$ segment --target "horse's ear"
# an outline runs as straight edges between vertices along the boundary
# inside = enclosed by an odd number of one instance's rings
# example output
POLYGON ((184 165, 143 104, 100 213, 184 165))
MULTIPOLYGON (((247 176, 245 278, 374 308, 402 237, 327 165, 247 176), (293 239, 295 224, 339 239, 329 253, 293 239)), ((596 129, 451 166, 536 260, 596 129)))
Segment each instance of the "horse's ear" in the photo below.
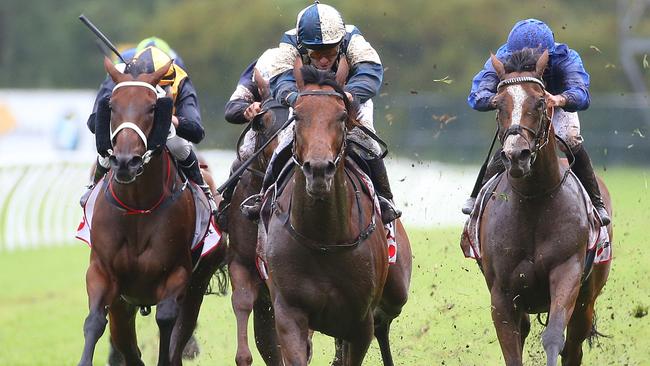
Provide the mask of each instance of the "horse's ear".
POLYGON ((305 85, 304 86, 304 82, 301 70, 303 64, 302 60, 300 56, 297 56, 294 62, 294 65, 293 74, 296 81, 296 84, 299 90, 303 90, 305 85))
POLYGON ((347 60, 347 57, 344 56, 339 60, 338 69, 336 73, 336 81, 342 88, 345 84, 349 73, 349 64, 347 60))
POLYGON ((536 63, 536 74, 540 77, 542 76, 545 69, 547 65, 549 58, 549 53, 546 49, 538 59, 536 63))
POLYGON ((165 76, 171 66, 172 66, 173 60, 170 60, 164 65, 159 69, 150 74, 149 73, 148 82, 155 86, 159 83, 161 79, 165 76))
POLYGON ((261 74, 257 68, 254 68, 254 80, 256 84, 262 100, 266 100, 270 98, 271 93, 269 83, 261 74))
POLYGON ((118 83, 120 79, 122 79, 124 75, 119 71, 108 57, 104 57, 104 68, 115 83, 118 83))
POLYGON ((492 52, 490 58, 490 59, 499 79, 502 79, 505 74, 505 69, 503 64, 492 52))

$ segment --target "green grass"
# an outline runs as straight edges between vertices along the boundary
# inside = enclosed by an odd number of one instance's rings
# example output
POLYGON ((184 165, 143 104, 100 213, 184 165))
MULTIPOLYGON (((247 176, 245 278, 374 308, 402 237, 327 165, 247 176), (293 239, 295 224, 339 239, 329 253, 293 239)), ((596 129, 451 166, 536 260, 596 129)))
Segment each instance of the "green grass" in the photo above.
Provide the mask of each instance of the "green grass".
MULTIPOLYGON (((414 252, 414 272, 410 298, 401 317, 394 322, 392 334, 394 357, 398 365, 494 365, 503 363, 490 317, 488 292, 476 264, 463 257, 458 245, 460 228, 432 228, 410 231, 414 252)), ((72 246, 0 254, 0 365, 68 365, 77 363, 83 347, 82 323, 86 315, 85 271, 90 250, 80 242, 72 246)), ((602 338, 590 351, 585 344, 585 365, 649 365, 650 333, 650 317, 647 310, 650 305, 650 282, 646 281, 650 264, 650 234, 646 231, 650 214, 650 195, 647 182, 649 170, 611 170, 602 174, 613 193, 615 209, 615 230, 614 259, 610 278, 597 304, 599 330, 611 338, 602 338)), ((188 365, 233 365, 235 349, 235 324, 229 298, 210 296, 203 304, 197 334, 203 353, 188 365)), ((157 349, 157 330, 154 316, 138 317, 139 342, 147 364, 155 364, 157 349)), ((543 364, 544 357, 539 335, 543 328, 535 321, 525 349, 527 365, 543 364)), ((314 365, 328 365, 333 355, 333 343, 328 337, 316 335, 314 365)), ((104 365, 107 354, 107 334, 99 341, 94 365, 104 365)), ((374 343, 364 364, 381 365, 378 348, 374 343)), ((263 364, 254 351, 255 365, 263 364)))

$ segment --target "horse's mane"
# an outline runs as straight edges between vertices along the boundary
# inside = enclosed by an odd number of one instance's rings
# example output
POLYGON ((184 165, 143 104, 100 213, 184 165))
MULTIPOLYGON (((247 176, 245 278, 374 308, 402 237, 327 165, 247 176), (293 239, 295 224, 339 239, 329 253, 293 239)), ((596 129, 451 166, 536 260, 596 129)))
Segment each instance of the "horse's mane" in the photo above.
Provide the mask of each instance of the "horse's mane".
POLYGON ((536 63, 541 55, 537 49, 528 48, 524 48, 511 54, 504 65, 505 71, 506 73, 519 72, 534 72, 536 67, 536 63))
POLYGON ((304 84, 315 84, 319 86, 331 86, 335 91, 343 96, 343 101, 348 114, 355 124, 354 118, 355 120, 358 110, 358 103, 351 103, 348 98, 347 98, 343 89, 336 81, 336 74, 331 71, 323 71, 318 69, 311 65, 303 65, 301 68, 304 84))

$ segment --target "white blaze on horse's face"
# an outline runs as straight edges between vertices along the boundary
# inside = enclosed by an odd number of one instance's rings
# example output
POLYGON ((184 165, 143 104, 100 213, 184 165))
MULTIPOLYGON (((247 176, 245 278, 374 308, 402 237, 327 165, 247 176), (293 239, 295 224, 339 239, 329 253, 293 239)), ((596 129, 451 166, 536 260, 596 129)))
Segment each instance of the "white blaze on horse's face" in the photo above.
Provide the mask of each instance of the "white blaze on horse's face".
MULTIPOLYGON (((523 114, 523 105, 527 95, 524 89, 521 85, 516 84, 507 86, 506 92, 512 99, 512 103, 513 107, 510 120, 512 125, 520 125, 523 114)), ((503 149, 507 154, 520 146, 517 141, 523 138, 519 135, 515 134, 507 137, 503 144, 503 149)))

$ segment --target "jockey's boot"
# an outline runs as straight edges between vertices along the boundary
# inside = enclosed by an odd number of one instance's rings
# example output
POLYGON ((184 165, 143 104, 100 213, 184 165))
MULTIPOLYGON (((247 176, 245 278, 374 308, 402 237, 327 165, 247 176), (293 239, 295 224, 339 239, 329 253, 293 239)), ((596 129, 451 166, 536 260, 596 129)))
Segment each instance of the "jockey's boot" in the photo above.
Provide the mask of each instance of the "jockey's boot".
POLYGON ((263 196, 266 191, 277 179, 291 156, 292 150, 292 143, 287 143, 283 148, 278 147, 272 156, 266 169, 260 193, 252 195, 243 201, 240 206, 240 210, 244 216, 250 220, 254 221, 259 219, 262 203, 263 196))
POLYGON ((83 209, 92 191, 101 178, 108 172, 110 168, 106 168, 101 165, 98 158, 96 165, 95 163, 95 168, 92 182, 87 186, 87 190, 83 194, 80 199, 80 204, 83 209))
POLYGON ((398 209, 397 209, 393 201, 393 196, 387 174, 386 168, 383 159, 366 160, 371 172, 371 179, 378 197, 381 211, 381 218, 383 223, 387 224, 402 216, 402 212, 398 209))
POLYGON ((611 221, 609 215, 605 208, 605 207, 594 171, 588 153, 582 145, 579 145, 573 152, 575 159, 572 170, 578 178, 585 188, 600 218, 601 226, 607 226, 611 221))
POLYGON ((467 199, 462 207, 462 214, 470 215, 473 209, 480 190, 491 178, 505 170, 505 166, 504 166, 500 156, 502 149, 498 149, 492 157, 484 173, 478 175, 472 192, 469 198, 467 199))
POLYGON ((183 161, 178 163, 184 173, 188 179, 197 184, 197 185, 204 193, 207 197, 212 215, 216 217, 217 211, 217 206, 209 186, 205 182, 201 173, 199 163, 194 151, 191 151, 188 157, 183 161))
MULTIPOLYGON (((222 195, 222 199, 218 206, 218 212, 216 217, 216 221, 219 227, 227 232, 228 222, 228 213, 227 211, 230 205, 234 191, 238 183, 239 179, 237 179, 225 188, 221 194, 222 195)), ((242 163, 239 159, 235 159, 231 166, 229 180, 233 173, 240 167, 242 163)))

